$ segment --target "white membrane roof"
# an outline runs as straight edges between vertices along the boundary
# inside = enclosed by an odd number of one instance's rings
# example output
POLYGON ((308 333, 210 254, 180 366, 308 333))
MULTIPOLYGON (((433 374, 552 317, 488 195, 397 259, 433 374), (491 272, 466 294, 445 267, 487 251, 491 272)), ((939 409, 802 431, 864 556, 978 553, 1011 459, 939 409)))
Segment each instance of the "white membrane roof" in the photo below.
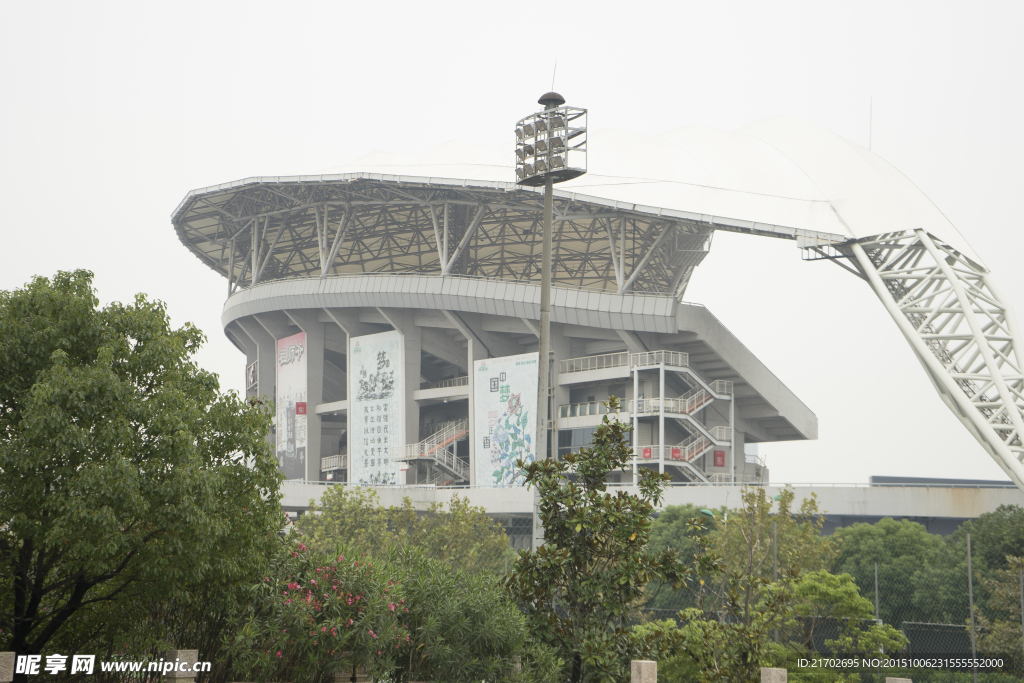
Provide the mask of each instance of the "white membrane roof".
MULTIPOLYGON (((616 201, 839 235, 856 239, 922 228, 982 266, 982 261, 954 226, 916 185, 880 156, 813 123, 795 118, 779 117, 759 121, 731 132, 703 126, 686 126, 653 135, 622 129, 592 130, 588 143, 588 174, 559 185, 557 189, 616 201)), ((489 146, 454 140, 424 154, 410 155, 374 152, 344 166, 325 169, 324 173, 374 173, 509 182, 514 180, 513 145, 489 146)))

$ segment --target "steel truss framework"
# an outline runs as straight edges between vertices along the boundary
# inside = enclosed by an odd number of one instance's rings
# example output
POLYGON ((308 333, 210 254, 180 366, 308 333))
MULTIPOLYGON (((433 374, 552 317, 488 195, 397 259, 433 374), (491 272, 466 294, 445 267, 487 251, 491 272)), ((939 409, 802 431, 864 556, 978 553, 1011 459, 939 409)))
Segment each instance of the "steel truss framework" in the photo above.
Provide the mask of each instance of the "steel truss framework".
MULTIPOLYGON (((831 245, 854 263, 859 275, 868 281, 899 327, 925 369, 943 401, 1017 485, 1024 491, 1024 378, 1021 363, 1022 338, 1012 310, 998 292, 987 269, 921 229, 831 245)), ((835 258, 834 250, 809 246, 821 258, 835 258)))
MULTIPOLYGON (((190 195, 172 219, 183 243, 209 266, 229 278, 229 292, 267 280, 379 272, 460 275, 517 280, 540 280, 542 195, 529 190, 388 182, 357 179, 337 181, 266 182, 190 195)), ((556 196, 552 283, 621 292, 654 292, 682 297, 693 271, 709 250, 714 226, 710 223, 617 209, 556 196)))

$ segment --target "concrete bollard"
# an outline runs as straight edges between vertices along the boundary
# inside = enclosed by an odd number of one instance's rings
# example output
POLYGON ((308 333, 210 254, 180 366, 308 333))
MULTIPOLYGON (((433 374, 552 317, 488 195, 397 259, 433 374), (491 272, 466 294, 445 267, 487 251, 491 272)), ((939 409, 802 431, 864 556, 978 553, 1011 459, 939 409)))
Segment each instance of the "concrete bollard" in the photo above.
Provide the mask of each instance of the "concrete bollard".
POLYGON ((198 650, 168 650, 163 653, 164 662, 179 662, 178 668, 187 670, 182 670, 170 671, 162 676, 166 679, 173 679, 182 683, 187 683, 195 680, 197 673, 192 669, 198 660, 198 650))
POLYGON ((783 668, 761 668, 761 683, 787 683, 787 670, 783 668))
POLYGON ((912 679, 906 678, 885 677, 886 683, 912 683, 912 679))
POLYGON ((0 683, 11 683, 13 679, 15 663, 15 652, 0 652, 0 683))
POLYGON ((648 660, 633 660, 631 663, 631 683, 657 683, 657 662, 648 660))

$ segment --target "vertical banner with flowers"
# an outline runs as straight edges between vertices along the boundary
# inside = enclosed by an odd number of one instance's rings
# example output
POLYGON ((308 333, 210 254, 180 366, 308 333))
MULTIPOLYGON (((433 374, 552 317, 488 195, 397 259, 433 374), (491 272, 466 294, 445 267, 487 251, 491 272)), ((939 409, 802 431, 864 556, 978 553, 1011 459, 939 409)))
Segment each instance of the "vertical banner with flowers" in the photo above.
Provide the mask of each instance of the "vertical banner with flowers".
POLYGON ((350 339, 349 388, 348 388, 349 406, 348 421, 350 447, 348 477, 350 483, 369 485, 398 484, 401 465, 396 459, 402 457, 405 445, 404 434, 404 401, 405 397, 404 364, 401 333, 393 331, 350 339))
POLYGON ((537 428, 538 352, 476 361, 474 365, 476 484, 509 487, 524 485, 525 474, 514 464, 519 458, 528 463, 534 460, 537 428))
POLYGON ((305 472, 307 443, 307 420, 306 416, 307 384, 306 340, 305 332, 277 340, 276 438, 276 447, 279 466, 286 479, 305 479, 305 472))

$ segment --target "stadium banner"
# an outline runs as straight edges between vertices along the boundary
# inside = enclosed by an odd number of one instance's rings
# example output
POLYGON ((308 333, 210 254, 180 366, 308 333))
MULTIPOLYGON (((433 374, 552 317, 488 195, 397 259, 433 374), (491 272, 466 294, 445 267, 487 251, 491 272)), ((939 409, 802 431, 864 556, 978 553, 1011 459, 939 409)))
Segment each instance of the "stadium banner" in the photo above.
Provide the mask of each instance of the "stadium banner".
POLYGON ((395 460, 404 454, 404 406, 405 388, 403 342, 401 332, 392 331, 350 339, 349 384, 348 392, 349 400, 348 424, 350 432, 349 441, 350 445, 348 479, 350 483, 366 485, 389 485, 398 483, 402 463, 395 460))
POLYGON ((286 479, 305 479, 307 440, 307 427, 306 408, 307 386, 306 335, 301 333, 277 340, 276 447, 279 466, 286 479))
POLYGON ((515 464, 518 458, 531 463, 535 457, 534 443, 537 431, 538 352, 474 361, 474 389, 476 470, 474 484, 509 487, 524 485, 525 475, 515 464))

